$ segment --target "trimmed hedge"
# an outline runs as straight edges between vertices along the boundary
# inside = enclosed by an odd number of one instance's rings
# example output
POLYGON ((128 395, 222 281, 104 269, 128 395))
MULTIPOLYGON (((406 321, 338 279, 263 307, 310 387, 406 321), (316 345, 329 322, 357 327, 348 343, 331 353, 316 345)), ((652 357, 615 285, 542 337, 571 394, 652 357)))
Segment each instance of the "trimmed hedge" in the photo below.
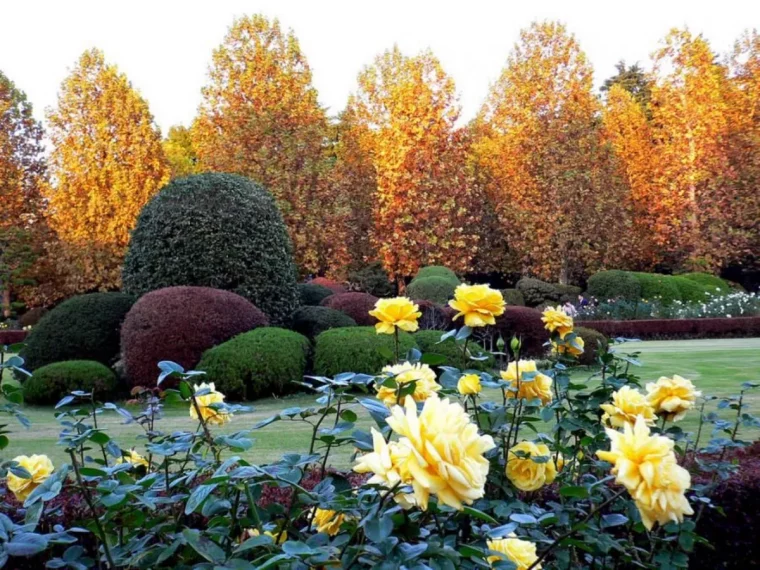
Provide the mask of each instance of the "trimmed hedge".
POLYGON ((196 369, 206 371, 204 382, 214 382, 217 389, 226 395, 228 401, 251 400, 263 397, 281 395, 294 387, 293 382, 302 381, 307 367, 311 344, 306 337, 294 331, 273 327, 264 327, 238 335, 232 339, 206 351, 196 369))
POLYGON ((559 296, 558 302, 563 304, 568 302, 575 303, 578 301, 578 297, 583 291, 581 287, 571 285, 555 284, 553 285, 559 296))
POLYGON ((423 300, 416 301, 422 315, 418 320, 419 330, 432 330, 445 331, 452 328, 452 317, 454 313, 451 312, 449 307, 437 304, 431 301, 423 300))
POLYGON ((560 293, 554 285, 535 278, 524 277, 517 282, 516 287, 522 294, 526 305, 530 307, 534 307, 543 303, 559 301, 560 293))
POLYGON ((312 283, 299 283, 298 287, 301 304, 307 306, 317 306, 327 297, 334 294, 332 290, 324 286, 312 283))
MULTIPOLYGON (((332 329, 324 332, 317 336, 315 341, 314 364, 314 374, 331 377, 342 372, 351 372, 371 374, 378 374, 383 367, 392 363, 393 358, 386 358, 379 353, 382 348, 393 352, 394 346, 394 340, 393 335, 377 334, 374 327, 351 327, 332 329)), ((411 348, 418 348, 413 336, 400 330, 399 337, 399 350, 402 358, 411 348)))
POLYGON ((656 319, 621 321, 581 321, 576 324, 595 329, 608 337, 638 338, 643 340, 650 339, 724 338, 733 337, 755 337, 760 336, 760 317, 738 317, 734 318, 665 319, 656 319))
POLYGON ((131 295, 120 293, 91 293, 73 297, 65 301, 47 313, 32 330, 26 339, 26 343, 20 354, 25 360, 25 368, 31 372, 50 363, 68 360, 94 360, 110 367, 119 357, 119 342, 121 325, 136 299, 131 295))
POLYGON ((29 333, 28 331, 18 330, 0 330, 0 345, 10 345, 19 343, 24 342, 27 337, 29 333))
POLYGON ((521 345, 520 356, 524 358, 544 356, 548 349, 543 345, 548 342, 550 336, 541 319, 541 311, 527 307, 507 306, 503 315, 496 318, 496 329, 505 341, 508 351, 511 338, 515 336, 521 339, 521 345))
POLYGON ((448 268, 443 266, 433 265, 435 266, 428 266, 420 268, 414 278, 413 281, 430 277, 443 277, 455 282, 458 284, 460 281, 455 272, 448 268))
POLYGON ((342 284, 334 280, 328 278, 322 277, 318 277, 313 279, 308 282, 310 284, 322 286, 327 288, 331 290, 334 294, 339 294, 347 292, 347 288, 342 284))
POLYGON ((291 317, 291 329, 311 339, 315 337, 326 330, 337 328, 353 327, 357 326, 355 320, 344 313, 327 307, 319 306, 305 306, 296 310, 291 317))
POLYGON ((31 377, 27 378, 22 385, 25 402, 29 404, 42 405, 54 405, 72 391, 77 390, 88 392, 94 392, 95 398, 102 401, 109 398, 115 393, 117 386, 116 376, 111 369, 99 362, 88 360, 71 360, 49 364, 36 369, 31 377))
POLYGON ((507 289, 502 289, 501 292, 507 305, 518 306, 525 306, 525 299, 522 292, 515 288, 509 288, 507 289))
POLYGON ((641 285, 639 281, 632 273, 618 270, 612 270, 598 272, 590 277, 587 284, 587 294, 601 301, 613 299, 622 299, 632 301, 636 301, 641 299, 641 285))
POLYGON ((379 262, 375 262, 349 274, 348 281, 358 287, 360 291, 368 293, 380 298, 385 297, 393 297, 396 293, 396 286, 389 278, 388 274, 379 262))
POLYGON ((455 290, 458 284, 449 278, 438 276, 431 276, 413 280, 407 287, 407 295, 414 300, 425 300, 441 304, 447 303, 449 299, 453 298, 455 290))
POLYGON ((679 292, 680 300, 687 303, 697 303, 705 301, 707 298, 707 289, 698 283, 680 276, 674 276, 670 278, 675 285, 679 292))
POLYGON ((673 304, 676 300, 680 300, 680 292, 672 276, 637 272, 632 273, 638 281, 641 287, 641 298, 650 301, 658 298, 661 303, 666 306, 673 304))
POLYGON ((271 194, 261 186, 244 177, 230 174, 206 173, 174 179, 149 201, 140 214, 130 242, 123 269, 124 291, 138 295, 171 286, 201 286, 231 291, 247 299, 261 309, 274 324, 284 322, 298 305, 297 274, 287 230, 271 194))
POLYGON ((366 293, 356 292, 336 294, 324 299, 320 305, 342 312, 350 317, 360 326, 366 326, 373 325, 377 322, 374 316, 369 315, 369 311, 373 310, 378 298, 366 293))
POLYGON ((269 324, 266 315, 246 299, 232 292, 203 287, 170 287, 149 293, 140 298, 127 315, 122 327, 121 338, 122 353, 126 375, 133 386, 155 387, 158 374, 158 362, 168 360, 176 362, 186 369, 191 369, 196 366, 205 351, 239 334, 269 324))
POLYGON ((730 293, 733 289, 728 282, 716 276, 709 274, 695 272, 679 275, 679 277, 692 281, 702 286, 713 295, 718 294, 730 293))
POLYGON ((597 363, 597 358, 599 354, 599 342, 605 349, 608 345, 608 340, 606 336, 600 332, 594 329, 588 328, 584 326, 576 326, 574 332, 582 338, 584 342, 584 353, 578 358, 579 364, 590 365, 597 363))
MULTIPOLYGON (((423 354, 432 353, 440 355, 447 359, 441 366, 450 366, 462 369, 462 355, 460 350, 453 338, 449 338, 444 341, 439 343, 443 332, 432 330, 420 330, 412 335, 420 350, 423 354)), ((479 344, 472 341, 468 343, 468 348, 474 356, 481 352, 490 357, 485 361, 480 361, 470 360, 467 365, 467 369, 488 370, 494 367, 495 360, 493 356, 485 352, 479 344)))

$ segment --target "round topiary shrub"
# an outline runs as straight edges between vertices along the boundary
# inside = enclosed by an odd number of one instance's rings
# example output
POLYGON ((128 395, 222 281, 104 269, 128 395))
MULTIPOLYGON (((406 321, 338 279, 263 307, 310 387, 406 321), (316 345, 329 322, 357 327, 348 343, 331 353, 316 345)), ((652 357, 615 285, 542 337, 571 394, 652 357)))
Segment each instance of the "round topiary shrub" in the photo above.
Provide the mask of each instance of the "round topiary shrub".
POLYGON ((202 287, 169 287, 152 292, 142 296, 127 315, 122 328, 121 343, 125 372, 132 386, 154 387, 159 371, 157 365, 159 361, 168 360, 176 362, 186 369, 195 367, 205 351, 239 334, 269 324, 266 315, 246 299, 232 292, 202 287))
POLYGON ((380 262, 375 262, 359 270, 350 273, 348 279, 351 284, 360 291, 368 293, 380 298, 395 296, 396 292, 395 284, 390 280, 388 275, 380 262))
POLYGON ((119 347, 120 329, 126 315, 137 299, 131 295, 120 293, 91 293, 70 298, 45 314, 27 337, 25 346, 20 353, 25 362, 24 367, 31 372, 50 363, 68 360, 93 360, 109 366, 119 358, 119 347))
POLYGON ((208 173, 174 179, 143 208, 133 232, 123 268, 124 291, 138 295, 170 286, 202 286, 231 291, 244 297, 261 309, 275 323, 284 322, 297 306, 296 268, 292 257, 292 246, 280 214, 270 193, 247 178, 230 174, 208 173))
POLYGON ((455 272, 443 266, 436 266, 428 266, 420 268, 414 278, 413 281, 430 277, 443 277, 455 282, 458 284, 460 281, 455 272))
POLYGON ((560 292, 551 284, 538 279, 528 277, 524 277, 517 282, 516 287, 523 295, 525 304, 530 307, 534 307, 543 303, 559 301, 560 292))
POLYGON ((729 283, 717 276, 705 273, 694 272, 681 275, 679 277, 684 278, 697 283, 702 286, 713 295, 717 295, 730 293, 732 289, 729 283))
MULTIPOLYGON (((353 372, 369 374, 378 374, 384 366, 391 364, 393 358, 387 358, 381 354, 381 350, 388 350, 393 351, 394 347, 393 335, 377 334, 374 327, 351 327, 332 329, 324 332, 317 336, 315 341, 314 362, 314 374, 331 377, 342 372, 353 372)), ((404 331, 399 333, 399 350, 402 358, 410 349, 417 347, 413 337, 404 331)))
POLYGON ((347 288, 342 284, 334 280, 328 278, 322 277, 318 277, 309 281, 308 283, 325 287, 331 290, 334 294, 339 294, 347 292, 347 288))
POLYGON ((273 327, 265 327, 240 334, 228 341, 206 351, 196 369, 206 372, 204 382, 214 382, 217 389, 226 395, 228 401, 251 400, 283 394, 294 387, 293 382, 302 381, 306 371, 311 345, 306 337, 294 331, 273 327))
POLYGON ((437 276, 431 276, 429 277, 417 278, 410 283, 407 288, 407 294, 411 299, 418 300, 425 300, 440 304, 446 304, 449 299, 453 298, 455 290, 458 284, 449 278, 437 276))
POLYGON ((645 300, 650 301, 657 299, 664 305, 670 305, 677 300, 680 300, 680 292, 672 276, 637 272, 634 275, 638 281, 641 287, 641 298, 645 300))
POLYGON ((496 329, 506 343, 506 350, 509 350, 510 341, 514 337, 521 339, 520 357, 526 358, 541 357, 547 352, 547 347, 543 345, 548 342, 550 336, 541 319, 541 311, 526 307, 507 306, 503 315, 496 318, 496 329))
POLYGON ((55 404, 72 391, 77 390, 88 392, 94 392, 95 398, 102 401, 109 398, 115 393, 117 386, 116 377, 113 371, 106 366, 99 362, 90 360, 71 360, 49 364, 36 369, 31 377, 27 378, 22 385, 25 402, 29 404, 42 405, 51 405, 55 404))
POLYGON ((512 287, 507 289, 502 289, 501 292, 507 305, 518 306, 525 306, 525 300, 523 295, 521 291, 512 287))
POLYGON ((446 331, 452 328, 452 316, 456 313, 451 313, 446 306, 439 305, 431 301, 424 300, 420 300, 415 302, 417 303, 421 316, 418 320, 419 329, 424 330, 446 331))
POLYGON ((633 273, 617 270, 611 270, 598 272, 589 278, 587 286, 587 294, 601 301, 616 299, 622 299, 632 301, 637 301, 641 299, 641 286, 639 281, 633 273))
POLYGON ((707 292, 707 288, 696 282, 680 276, 674 276, 670 279, 677 287, 681 301, 688 303, 700 303, 704 301, 708 298, 707 292))
POLYGON ((597 363, 597 358, 600 351, 600 343, 605 350, 608 345, 608 340, 605 335, 594 329, 578 326, 573 330, 584 340, 584 353, 578 358, 579 364, 592 365, 597 363))
POLYGON ((322 300, 334 294, 332 290, 324 286, 311 283, 299 283, 298 287, 301 304, 305 306, 318 306, 322 300))
POLYGON ((366 293, 356 292, 336 294, 326 298, 321 302, 321 305, 344 313, 353 319, 357 325, 362 326, 374 325, 377 321, 369 313, 374 307, 378 299, 372 295, 366 293))
POLYGON ((578 301, 578 297, 582 292, 582 288, 577 286, 572 285, 554 284, 553 286, 559 294, 558 302, 563 304, 568 302, 572 303, 576 303, 578 301))
POLYGON ((319 306, 305 306, 296 310, 291 317, 291 329, 311 339, 315 337, 326 330, 337 328, 353 327, 356 326, 356 321, 344 313, 327 307, 319 306))
MULTIPOLYGON (((453 338, 449 338, 442 342, 439 342, 443 333, 441 331, 429 330, 420 330, 412 335, 420 350, 424 354, 431 353, 441 355, 447 359, 441 366, 450 366, 462 369, 463 364, 461 349, 457 345, 453 338)), ((488 356, 488 360, 482 361, 468 360, 466 369, 485 370, 492 369, 495 361, 492 355, 485 353, 482 347, 477 342, 470 341, 468 344, 468 349, 473 356, 488 356)))

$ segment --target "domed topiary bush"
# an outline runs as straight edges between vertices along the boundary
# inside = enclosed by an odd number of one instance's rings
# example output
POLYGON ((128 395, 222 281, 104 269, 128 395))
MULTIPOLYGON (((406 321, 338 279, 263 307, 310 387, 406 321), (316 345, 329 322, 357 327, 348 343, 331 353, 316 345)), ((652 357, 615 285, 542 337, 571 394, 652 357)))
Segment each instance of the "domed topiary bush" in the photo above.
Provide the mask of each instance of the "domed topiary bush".
POLYGON ((318 277, 309 281, 308 283, 325 287, 331 290, 334 294, 339 294, 347 292, 347 288, 342 284, 334 280, 328 278, 322 277, 318 277))
POLYGON ((359 290, 373 295, 380 298, 395 296, 396 292, 395 284, 390 280, 388 275, 380 262, 375 262, 358 270, 350 273, 348 279, 351 284, 359 290))
POLYGON ((106 366, 99 362, 88 360, 70 360, 46 365, 35 370, 31 377, 27 378, 22 385, 25 402, 29 404, 42 405, 51 405, 55 404, 72 391, 77 390, 88 392, 93 392, 96 399, 102 401, 109 398, 115 393, 117 386, 116 377, 113 371, 106 366))
POLYGON ((702 286, 713 295, 717 295, 730 293, 732 289, 729 283, 717 276, 705 273, 694 272, 685 274, 678 276, 694 282, 702 286))
POLYGON ((336 294, 326 298, 321 303, 321 305, 342 312, 350 317, 360 326, 373 325, 378 321, 368 313, 373 309, 378 299, 372 295, 365 293, 355 292, 336 294))
POLYGON ((407 294, 411 299, 418 300, 425 300, 441 304, 447 303, 449 299, 453 298, 458 283, 451 280, 450 278, 437 276, 431 276, 413 280, 407 287, 407 294))
POLYGON ((282 394, 294 388, 293 382, 302 381, 306 371, 311 344, 307 338, 293 331, 274 327, 263 327, 237 336, 205 352, 196 368, 205 372, 204 382, 215 382, 216 389, 226 395, 228 401, 250 400, 282 394))
POLYGON ((291 317, 291 329, 311 339, 315 337, 326 330, 337 328, 351 327, 356 326, 356 321, 344 313, 327 307, 319 306, 305 306, 296 310, 291 317))
POLYGON ((670 305, 677 300, 680 300, 680 292, 672 276, 637 272, 634 275, 638 281, 641 287, 641 298, 649 301, 658 300, 664 305, 670 305))
MULTIPOLYGON (((382 349, 393 351, 394 347, 393 335, 377 334, 374 327, 352 327, 331 329, 322 333, 316 337, 314 355, 314 374, 331 377, 342 372, 353 372, 371 374, 378 374, 384 366, 391 364, 392 358, 387 358, 380 353, 382 349)), ((416 348, 416 343, 410 333, 400 332, 399 337, 399 350, 402 359, 411 348, 416 348)))
POLYGON ((176 362, 186 369, 191 369, 196 366, 205 351, 239 334, 269 324, 266 315, 246 299, 231 292, 202 287, 169 287, 152 292, 142 296, 127 315, 122 328, 121 343, 125 372, 132 386, 154 387, 159 373, 157 362, 168 360, 176 362))
POLYGON ((452 320, 453 314, 448 307, 426 300, 418 300, 417 303, 421 316, 418 320, 419 329, 424 330, 446 331, 452 328, 452 320))
POLYGON ((622 299, 630 301, 637 301, 641 299, 641 285, 639 281, 633 273, 619 270, 611 270, 598 272, 590 277, 587 284, 587 295, 595 298, 601 301, 616 299, 622 299))
POLYGON ((558 293, 559 297, 558 302, 562 304, 569 302, 572 303, 576 303, 578 301, 578 297, 582 292, 582 288, 574 285, 553 284, 553 286, 558 293))
POLYGON ((708 298, 707 292, 707 288, 696 282, 680 276, 674 276, 670 278, 677 288, 680 296, 680 300, 687 303, 700 303, 704 301, 708 298))
MULTIPOLYGON (((441 355, 447 359, 441 366, 450 366, 462 369, 463 363, 461 350, 452 337, 442 342, 439 342, 444 331, 426 330, 420 330, 412 335, 420 350, 424 354, 431 353, 441 355)), ((472 356, 488 356, 488 359, 484 361, 468 360, 466 369, 484 370, 488 370, 493 368, 495 362, 494 357, 490 354, 485 352, 481 346, 476 342, 470 341, 468 344, 468 350, 472 356)))
POLYGON ((573 330, 584 340, 584 353, 578 359, 578 363, 586 365, 592 365, 597 363, 597 358, 600 351, 600 342, 602 347, 606 349, 608 345, 608 340, 606 336, 594 329, 578 326, 573 330))
POLYGON ((525 300, 522 292, 517 289, 513 288, 509 288, 507 289, 502 289, 501 292, 504 299, 507 305, 520 306, 525 306, 525 300))
POLYGON ((68 360, 93 360, 109 366, 118 359, 119 349, 120 328, 125 316, 135 302, 135 296, 119 293, 91 293, 70 298, 44 315, 26 338, 26 343, 20 354, 25 360, 24 367, 31 372, 50 363, 68 360))
POLYGON ((298 287, 301 304, 305 306, 318 306, 322 300, 329 296, 335 294, 332 290, 323 286, 311 283, 299 283, 298 287))
POLYGON ((541 357, 548 351, 544 344, 548 342, 550 335, 541 319, 541 311, 527 307, 507 306, 503 315, 496 318, 496 329, 505 341, 507 350, 509 350, 510 341, 514 337, 521 339, 520 357, 527 358, 541 357))
POLYGON ((170 286, 202 286, 231 291, 244 297, 262 310, 275 323, 281 323, 293 312, 299 301, 291 243, 280 214, 270 193, 247 178, 229 174, 207 173, 175 179, 160 191, 142 210, 132 235, 123 270, 124 291, 138 295, 170 286))
POLYGON ((517 282, 516 287, 523 295, 526 305, 530 307, 534 307, 544 303, 558 302, 561 294, 554 285, 535 278, 524 277, 517 282))
POLYGON ((455 272, 443 266, 428 266, 420 268, 412 281, 432 277, 441 277, 446 278, 458 284, 460 281, 455 272))

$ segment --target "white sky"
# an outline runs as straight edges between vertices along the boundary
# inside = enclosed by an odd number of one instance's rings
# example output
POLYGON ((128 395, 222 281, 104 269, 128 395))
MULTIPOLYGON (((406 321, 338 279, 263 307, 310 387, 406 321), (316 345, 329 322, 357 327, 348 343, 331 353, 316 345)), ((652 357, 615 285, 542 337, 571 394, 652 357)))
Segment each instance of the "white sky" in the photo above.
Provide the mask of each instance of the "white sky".
POLYGON ((30 98, 40 119, 48 106, 55 105, 59 85, 85 48, 97 47, 130 78, 133 85, 143 94, 164 134, 172 124, 190 124, 196 111, 213 49, 220 43, 235 16, 257 13, 279 18, 283 28, 293 28, 309 61, 322 104, 334 115, 344 107, 348 94, 355 89, 357 73, 379 53, 396 43, 409 55, 430 47, 456 82, 465 119, 473 117, 500 71, 520 29, 539 19, 559 19, 577 36, 593 65, 597 84, 614 72, 614 64, 621 59, 648 65, 649 56, 669 29, 686 25, 694 32, 703 32, 717 52, 727 52, 744 28, 760 26, 760 0, 616 0, 598 1, 563 0, 440 1, 414 0, 337 1, 333 0, 184 0, 98 0, 4 0, 0 6, 0 67, 30 98))

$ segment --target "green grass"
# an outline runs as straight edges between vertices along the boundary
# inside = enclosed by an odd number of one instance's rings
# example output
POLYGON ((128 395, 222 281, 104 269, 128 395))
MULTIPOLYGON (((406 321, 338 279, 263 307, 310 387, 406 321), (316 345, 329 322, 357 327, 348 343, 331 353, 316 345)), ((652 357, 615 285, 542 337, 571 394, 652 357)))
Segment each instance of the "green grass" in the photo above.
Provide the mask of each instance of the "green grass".
MULTIPOLYGON (((738 394, 742 381, 760 381, 760 338, 749 339, 694 340, 690 341, 654 341, 635 343, 617 349, 621 352, 641 351, 642 367, 635 369, 643 383, 656 380, 659 376, 678 374, 692 380, 705 395, 725 396, 738 394)), ((24 408, 33 425, 28 431, 10 419, 11 443, 1 456, 11 458, 20 454, 47 453, 57 465, 67 460, 64 451, 56 445, 59 429, 51 408, 28 406, 24 408)), ((310 425, 301 422, 279 421, 253 433, 254 447, 243 455, 248 459, 260 463, 269 462, 288 452, 306 452, 310 438, 310 425)), ((243 430, 287 407, 313 405, 315 398, 307 394, 279 399, 271 398, 255 402, 251 413, 237 415, 231 423, 213 431, 228 432, 243 430)), ((122 425, 116 415, 103 417, 100 422, 125 450, 135 445, 140 451, 144 444, 141 427, 134 425, 122 425)), ((159 422, 158 428, 166 432, 195 429, 196 425, 189 417, 187 409, 173 408, 166 411, 165 418, 159 422)), ((697 413, 691 413, 680 425, 687 430, 694 430, 697 424, 697 413)), ((351 450, 346 449, 335 456, 333 464, 345 466, 351 450)), ((755 410, 760 406, 760 393, 750 393, 748 400, 755 410)), ((372 423, 362 409, 356 409, 360 416, 359 424, 366 427, 372 423)), ((575 379, 580 380, 593 374, 593 370, 577 370, 575 379)))

